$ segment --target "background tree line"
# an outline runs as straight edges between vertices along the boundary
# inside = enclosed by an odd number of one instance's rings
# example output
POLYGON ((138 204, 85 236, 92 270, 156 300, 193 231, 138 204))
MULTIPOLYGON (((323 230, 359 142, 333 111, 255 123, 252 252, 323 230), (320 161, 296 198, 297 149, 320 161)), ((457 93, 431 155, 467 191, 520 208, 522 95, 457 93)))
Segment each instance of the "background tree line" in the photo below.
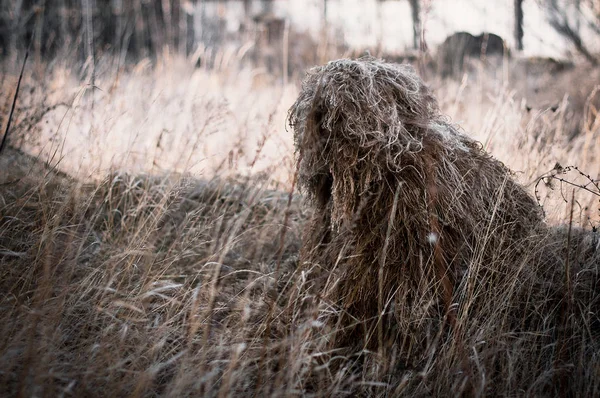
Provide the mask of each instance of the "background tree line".
MULTIPOLYGON (((54 55, 60 50, 75 52, 85 60, 94 52, 100 55, 109 52, 136 57, 144 57, 154 55, 164 48, 186 54, 192 51, 199 42, 214 46, 225 39, 224 29, 225 21, 206 17, 204 11, 207 3, 226 3, 227 0, 6 0, 0 0, 0 54, 5 55, 24 50, 30 43, 36 53, 45 56, 54 55)), ((577 52, 594 64, 598 64, 598 56, 580 33, 582 23, 600 36, 600 0, 529 0, 534 2, 544 10, 550 25, 568 41, 577 52)), ((379 0, 380 2, 391 1, 409 1, 414 34, 412 48, 427 50, 423 35, 422 14, 429 3, 422 0, 379 0)), ((524 22, 527 16, 523 14, 523 0, 514 0, 514 46, 516 50, 523 50, 524 22)), ((246 21, 252 20, 252 5, 260 4, 262 13, 271 13, 273 0, 242 0, 246 21)), ((328 0, 322 0, 323 22, 327 22, 328 0)))

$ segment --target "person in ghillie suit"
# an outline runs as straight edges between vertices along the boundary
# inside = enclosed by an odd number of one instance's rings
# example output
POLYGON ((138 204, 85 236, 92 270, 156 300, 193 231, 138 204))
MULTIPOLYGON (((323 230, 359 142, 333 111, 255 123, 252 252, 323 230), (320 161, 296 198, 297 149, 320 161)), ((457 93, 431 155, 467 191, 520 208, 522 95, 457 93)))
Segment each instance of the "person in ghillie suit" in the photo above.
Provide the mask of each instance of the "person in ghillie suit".
POLYGON ((433 94, 410 66, 387 63, 371 57, 338 60, 309 70, 298 98, 289 111, 289 121, 293 130, 298 163, 298 183, 314 212, 304 232, 300 263, 316 265, 326 270, 321 293, 325 300, 335 306, 333 346, 350 348, 352 352, 393 347, 398 352, 407 354, 427 345, 428 333, 433 333, 443 324, 455 324, 456 313, 453 309, 458 285, 466 283, 466 273, 485 264, 486 272, 501 276, 508 272, 504 255, 521 251, 523 243, 543 225, 541 210, 536 201, 514 179, 510 170, 483 150, 482 145, 461 132, 442 115, 433 94), (433 328, 423 333, 415 331, 414 318, 430 322, 433 328))

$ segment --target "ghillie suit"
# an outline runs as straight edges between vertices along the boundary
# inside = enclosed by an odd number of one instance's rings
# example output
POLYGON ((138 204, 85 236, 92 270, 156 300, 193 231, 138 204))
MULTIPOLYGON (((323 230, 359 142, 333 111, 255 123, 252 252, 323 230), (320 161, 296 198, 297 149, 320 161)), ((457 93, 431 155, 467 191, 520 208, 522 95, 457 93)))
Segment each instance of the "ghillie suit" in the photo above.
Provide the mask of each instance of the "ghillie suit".
POLYGON ((503 256, 520 252, 525 241, 542 226, 541 211, 534 199, 515 181, 507 168, 484 151, 480 144, 459 131, 440 112, 436 99, 410 66, 391 64, 369 57, 356 60, 338 60, 310 70, 297 100, 288 113, 298 158, 298 181, 315 213, 305 229, 300 263, 320 266, 327 270, 322 294, 325 301, 335 307, 333 347, 351 347, 352 352, 393 348, 403 362, 416 350, 423 352, 447 318, 449 324, 455 323, 452 306, 458 285, 473 281, 464 274, 476 264, 486 264, 486 274, 493 278, 509 273, 503 256))

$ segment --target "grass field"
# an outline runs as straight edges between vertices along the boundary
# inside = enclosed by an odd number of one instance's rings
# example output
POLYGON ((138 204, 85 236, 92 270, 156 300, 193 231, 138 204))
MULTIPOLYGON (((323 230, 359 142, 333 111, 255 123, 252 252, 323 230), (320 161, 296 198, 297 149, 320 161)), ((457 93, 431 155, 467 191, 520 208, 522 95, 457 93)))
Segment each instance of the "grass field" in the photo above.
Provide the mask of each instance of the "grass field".
MULTIPOLYGON (((299 93, 299 77, 285 85, 262 70, 242 68, 231 54, 216 69, 195 68, 195 60, 168 56, 155 64, 145 61, 124 67, 109 58, 98 61, 92 82, 90 66, 77 68, 67 62, 27 67, 17 105, 9 146, 0 156, 0 382, 0 393, 7 396, 305 396, 555 395, 598 396, 600 392, 600 252, 598 227, 600 219, 600 120, 597 70, 579 66, 558 76, 543 72, 530 76, 518 73, 512 59, 493 72, 475 64, 475 71, 458 80, 443 80, 429 72, 425 76, 446 114, 512 170, 517 180, 541 200, 551 232, 541 237, 528 255, 519 257, 507 252, 498 258, 518 271, 499 286, 490 277, 469 285, 469 295, 454 297, 461 314, 453 334, 440 330, 422 338, 427 342, 426 355, 406 363, 394 360, 396 353, 364 352, 370 366, 356 366, 357 358, 343 356, 328 346, 332 326, 326 319, 340 308, 321 299, 314 280, 328 270, 317 264, 298 264, 302 228, 309 215, 294 184, 295 165, 292 134, 286 127, 287 110, 299 93), (544 256, 567 258, 558 269, 528 268, 530 260, 544 256), (514 308, 527 308, 530 318, 509 319, 514 308)), ((15 93, 17 65, 5 65, 1 81, 2 93, 15 93)), ((409 316, 415 327, 434 322, 418 308, 409 316)), ((3 132, 13 97, 1 98, 3 132)), ((473 267, 486 267, 473 258, 473 267)))

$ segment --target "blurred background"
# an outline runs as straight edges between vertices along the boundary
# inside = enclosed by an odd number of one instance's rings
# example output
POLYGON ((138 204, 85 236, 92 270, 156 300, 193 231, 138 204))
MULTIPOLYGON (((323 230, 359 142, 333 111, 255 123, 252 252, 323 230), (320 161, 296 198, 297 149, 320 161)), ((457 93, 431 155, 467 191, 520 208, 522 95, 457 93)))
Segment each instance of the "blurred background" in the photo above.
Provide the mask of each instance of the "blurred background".
POLYGON ((272 63, 282 59, 283 41, 292 50, 288 55, 292 73, 302 57, 314 57, 318 49, 325 46, 356 50, 368 49, 372 52, 395 55, 435 49, 455 32, 468 32, 475 36, 485 32, 495 34, 503 39, 507 48, 524 55, 568 59, 578 55, 596 64, 600 47, 600 3, 596 0, 504 0, 492 2, 480 0, 202 0, 188 1, 180 0, 1 0, 0 5, 0 48, 3 56, 23 50, 31 43, 38 57, 69 56, 84 60, 91 56, 120 56, 129 61, 145 57, 158 57, 165 51, 189 55, 203 48, 211 49, 212 56, 203 61, 213 65, 219 50, 248 47, 248 58, 252 61, 263 58, 272 63))
POLYGON ((43 158, 60 169, 83 178, 96 178, 113 169, 152 173, 177 172, 209 176, 217 174, 265 173, 280 183, 290 184, 294 169, 292 136, 286 129, 287 108, 295 101, 305 70, 333 59, 369 54, 394 62, 410 62, 436 93, 443 111, 467 132, 482 142, 485 148, 516 171, 524 184, 531 184, 556 164, 573 164, 586 169, 589 175, 598 176, 600 85, 600 1, 596 0, 274 0, 105 0, 0 0, 0 112, 0 123, 4 133, 25 54, 29 53, 9 134, 9 144, 43 158))

